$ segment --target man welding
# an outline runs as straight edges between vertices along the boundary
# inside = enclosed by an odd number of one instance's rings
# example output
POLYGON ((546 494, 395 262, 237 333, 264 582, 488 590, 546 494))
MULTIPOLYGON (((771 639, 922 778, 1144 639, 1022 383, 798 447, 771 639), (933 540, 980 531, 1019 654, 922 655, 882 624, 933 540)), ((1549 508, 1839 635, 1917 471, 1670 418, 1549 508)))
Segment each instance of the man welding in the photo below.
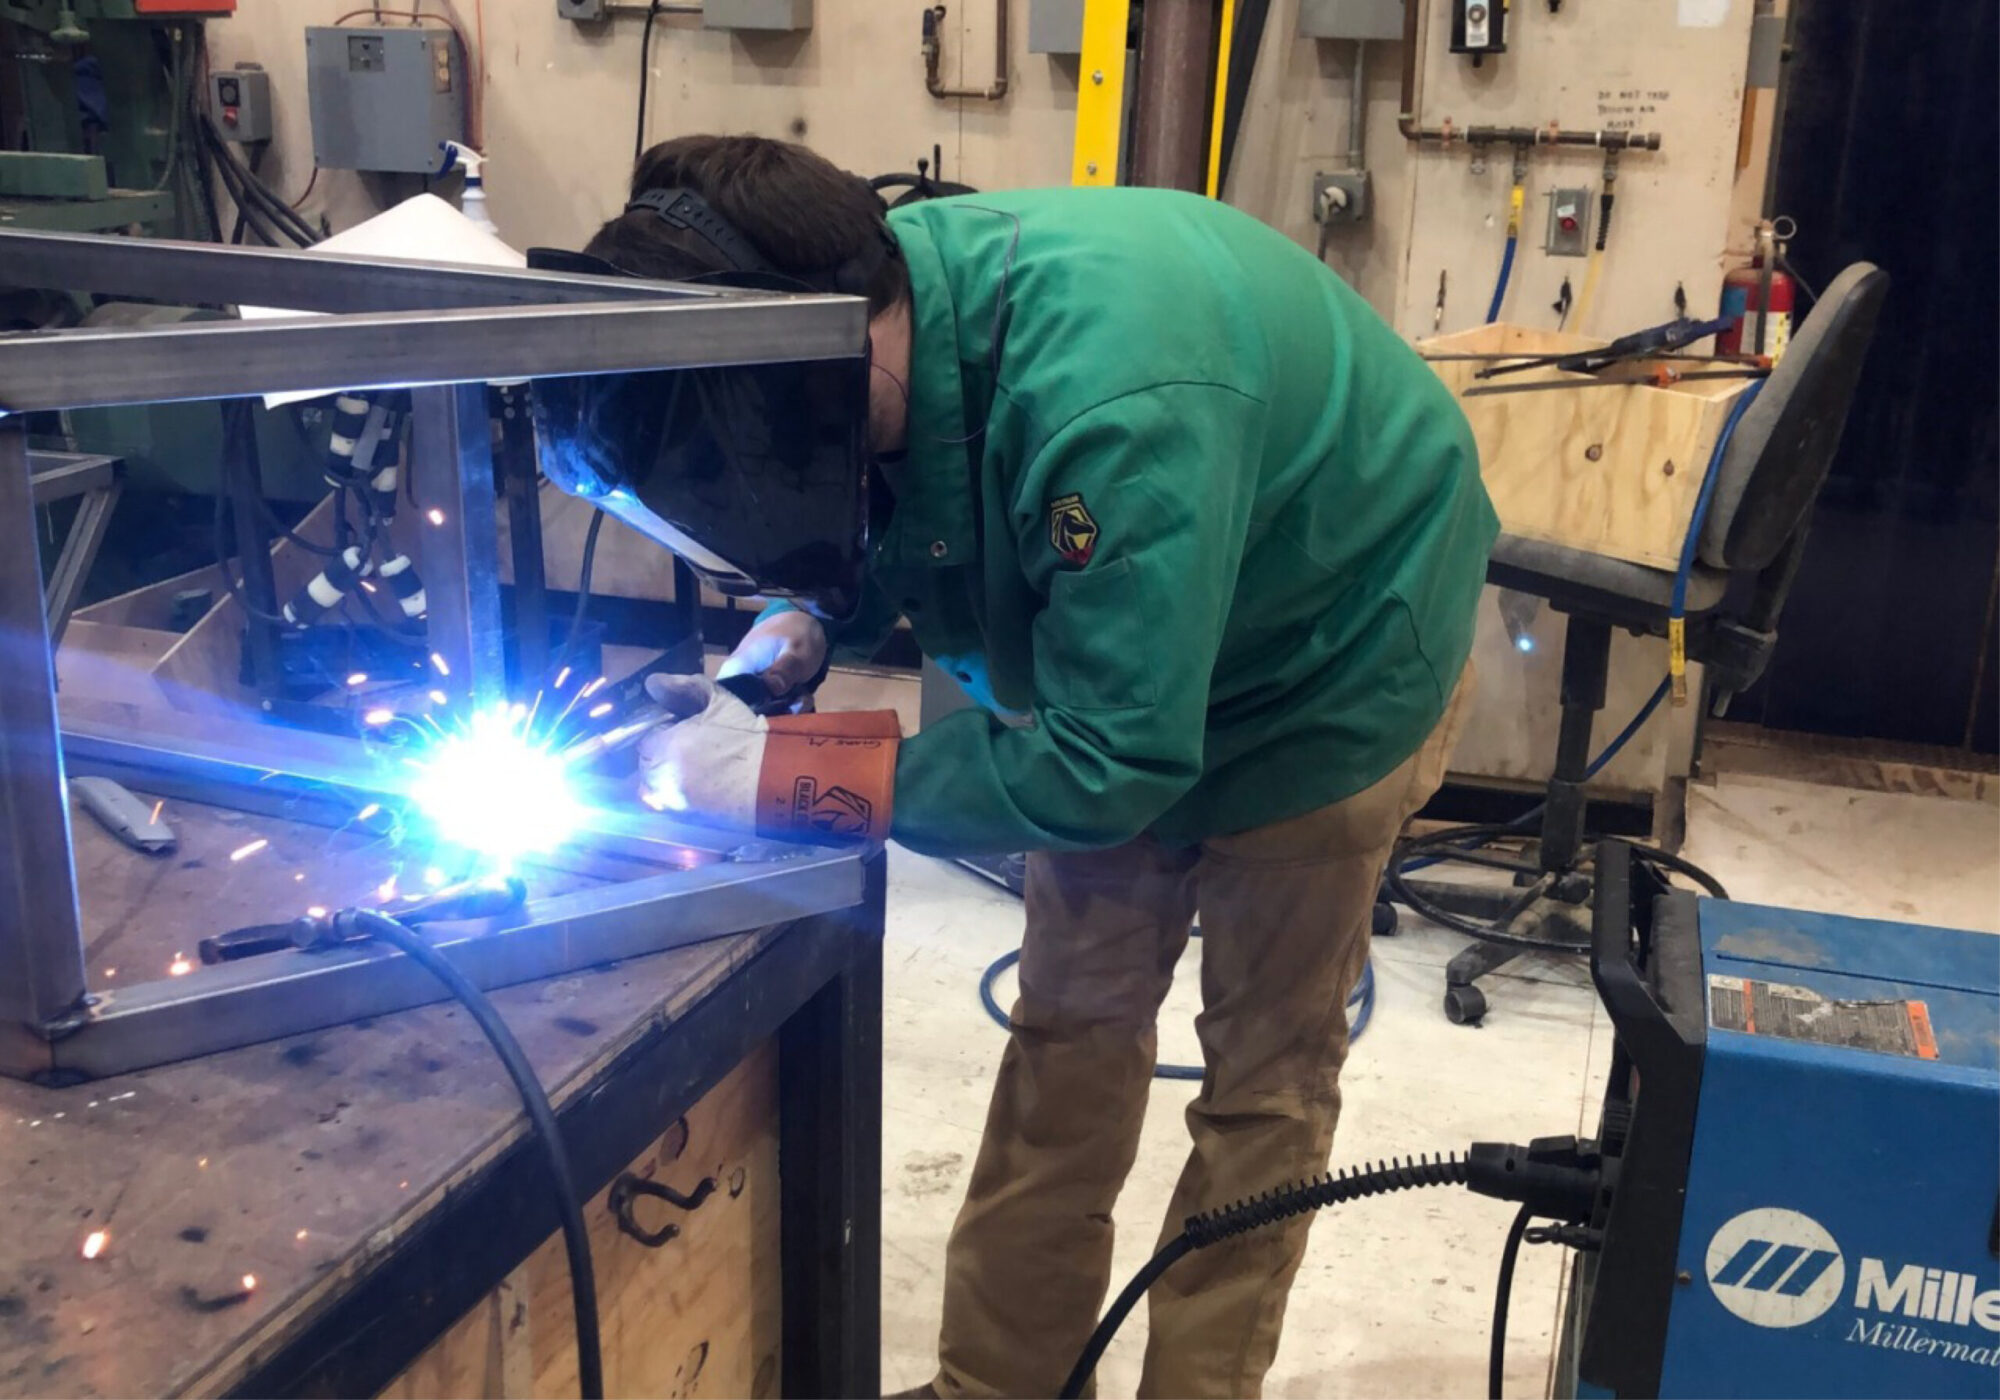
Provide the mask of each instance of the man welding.
MULTIPOLYGON (((1462 714, 1475 608, 1496 526, 1467 426, 1448 391, 1354 292, 1291 241, 1227 206, 1180 193, 1132 189, 1031 191, 936 200, 887 213, 867 185, 800 147, 749 137, 685 137, 654 147, 637 163, 630 207, 600 230, 587 251, 632 275, 852 291, 868 298, 866 583, 839 609, 773 605, 724 666, 781 698, 809 691, 832 658, 866 659, 905 618, 918 644, 980 703, 894 746, 873 728, 853 746, 891 756, 840 779, 845 827, 939 856, 1029 851, 1019 997, 968 1194, 949 1242, 936 1394, 1053 1395, 1091 1328, 1109 1283, 1113 1205, 1135 1155, 1156 1053, 1155 1017, 1200 911, 1205 1079, 1186 1116, 1193 1143, 1168 1221, 1325 1169, 1339 1108, 1348 996, 1365 966, 1376 888, 1402 823, 1437 789, 1462 714)), ((1142 1395, 1253 1396, 1272 1362, 1307 1220, 1191 1255, 1153 1289, 1142 1395)), ((664 690, 689 718, 650 735, 642 751, 649 801, 699 820, 760 826, 804 786, 775 750, 837 717, 763 719, 729 691, 698 682, 664 690)))

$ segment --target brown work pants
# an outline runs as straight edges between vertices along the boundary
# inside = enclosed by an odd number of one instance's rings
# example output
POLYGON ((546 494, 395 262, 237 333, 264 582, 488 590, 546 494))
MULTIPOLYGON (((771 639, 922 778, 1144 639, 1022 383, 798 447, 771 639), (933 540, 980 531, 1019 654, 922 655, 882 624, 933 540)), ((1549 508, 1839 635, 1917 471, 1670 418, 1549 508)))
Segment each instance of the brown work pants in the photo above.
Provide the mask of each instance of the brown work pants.
MULTIPOLYGON (((1095 1324, 1110 1279, 1114 1203, 1136 1155, 1156 1056, 1156 1019, 1199 908, 1202 933, 1200 1038, 1206 1074, 1185 1118, 1194 1144, 1168 1210, 1163 1240, 1188 1216, 1325 1170, 1340 1105, 1338 1078, 1349 1045, 1346 1002, 1366 963, 1377 886, 1401 825, 1438 788, 1467 703, 1464 683, 1420 750, 1370 789, 1303 816, 1181 849, 1145 837, 1109 850, 1029 857, 1020 989, 976 1165, 948 1246, 937 1391, 944 1396, 1054 1396, 1095 1324)), ((1310 1218, 1297 1218, 1186 1256, 1153 1287, 1141 1396, 1254 1397, 1276 1353, 1289 1287, 1303 1255, 1310 1218)))

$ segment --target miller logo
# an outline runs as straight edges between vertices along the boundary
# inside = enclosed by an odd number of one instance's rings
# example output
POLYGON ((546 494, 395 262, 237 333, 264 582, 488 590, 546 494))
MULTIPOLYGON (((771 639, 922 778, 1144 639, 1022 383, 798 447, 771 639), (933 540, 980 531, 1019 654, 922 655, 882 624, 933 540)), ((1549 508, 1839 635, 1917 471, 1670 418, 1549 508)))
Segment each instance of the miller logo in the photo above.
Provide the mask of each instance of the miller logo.
POLYGON ((1818 1319, 1839 1299, 1846 1279, 1846 1267, 1839 1245, 1825 1228, 1804 1214, 1780 1208, 1759 1208, 1739 1214, 1718 1228, 1706 1252, 1705 1270, 1712 1292, 1727 1310, 1747 1322, 1769 1328, 1794 1328, 1818 1319))
POLYGON ((795 781, 793 796, 794 821, 810 829, 833 838, 860 840, 871 836, 873 803, 846 787, 836 785, 820 792, 816 779, 804 775, 795 781))
POLYGON ((1079 567, 1087 565, 1093 555, 1099 532, 1098 525, 1085 505, 1081 495, 1073 493, 1056 499, 1049 504, 1051 545, 1064 560, 1079 567))

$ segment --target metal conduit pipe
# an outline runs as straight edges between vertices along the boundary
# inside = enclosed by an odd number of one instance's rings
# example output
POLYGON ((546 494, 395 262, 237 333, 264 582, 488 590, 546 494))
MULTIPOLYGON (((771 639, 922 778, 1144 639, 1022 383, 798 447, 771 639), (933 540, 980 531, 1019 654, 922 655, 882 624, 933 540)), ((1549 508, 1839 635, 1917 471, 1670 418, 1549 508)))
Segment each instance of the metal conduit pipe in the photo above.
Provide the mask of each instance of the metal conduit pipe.
POLYGON ((1610 150, 1636 149, 1659 150, 1661 145, 1660 133, 1594 129, 1565 130, 1552 123, 1540 127, 1492 126, 1456 127, 1448 121, 1439 127, 1427 128, 1421 125, 1418 90, 1419 66, 1419 20, 1420 0, 1408 0, 1404 7, 1403 47, 1398 128, 1407 141, 1448 145, 1458 140, 1474 146, 1503 143, 1519 146, 1547 145, 1600 147, 1610 150))
POLYGON ((989 87, 951 87, 944 84, 941 76, 943 23, 947 9, 941 3, 924 11, 922 31, 922 49, 925 65, 927 91, 936 99, 966 98, 998 102, 1006 96, 1010 83, 1009 56, 1009 8, 1011 0, 994 0, 994 60, 995 76, 989 87))
POLYGON ((1140 33, 1138 78, 1132 137, 1132 182, 1137 185, 1199 192, 1203 186, 1203 145, 1208 115, 1202 100, 1208 80, 1210 39, 1214 10, 1213 0, 1147 0, 1140 33))

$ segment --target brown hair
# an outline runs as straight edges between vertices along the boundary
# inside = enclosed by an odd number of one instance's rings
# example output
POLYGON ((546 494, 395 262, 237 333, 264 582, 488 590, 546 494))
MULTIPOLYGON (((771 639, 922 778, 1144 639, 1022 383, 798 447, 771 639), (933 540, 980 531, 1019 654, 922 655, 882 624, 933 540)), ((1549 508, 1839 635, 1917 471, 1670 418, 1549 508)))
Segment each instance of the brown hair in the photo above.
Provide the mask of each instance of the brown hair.
MULTIPOLYGON (((840 288, 866 296, 876 315, 909 299, 909 276, 883 221, 885 205, 867 183, 802 146, 761 137, 698 135, 675 138, 652 147, 636 163, 630 193, 634 198, 650 190, 690 189, 727 221, 779 272, 830 288, 838 282, 854 282, 840 288)), ((604 224, 584 250, 634 275, 672 280, 729 270, 729 264, 706 238, 672 226, 648 208, 623 213, 604 224)))

